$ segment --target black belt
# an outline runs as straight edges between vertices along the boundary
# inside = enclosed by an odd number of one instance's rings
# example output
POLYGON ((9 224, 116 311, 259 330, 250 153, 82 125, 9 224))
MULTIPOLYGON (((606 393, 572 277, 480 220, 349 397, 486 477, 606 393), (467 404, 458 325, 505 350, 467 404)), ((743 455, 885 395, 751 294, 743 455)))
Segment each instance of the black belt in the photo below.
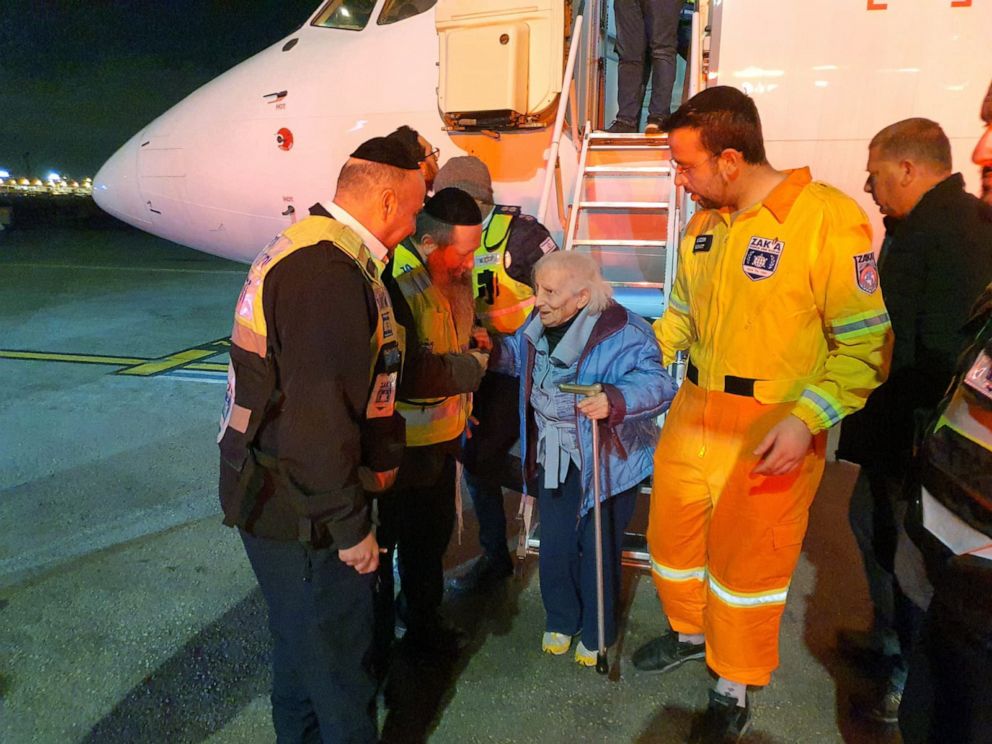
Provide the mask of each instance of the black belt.
MULTIPOLYGON (((723 392, 734 395, 745 397, 754 397, 754 384, 760 380, 729 375, 725 375, 724 379, 723 392)), ((694 385, 698 385, 699 370, 689 361, 687 367, 687 371, 686 376, 694 385)))

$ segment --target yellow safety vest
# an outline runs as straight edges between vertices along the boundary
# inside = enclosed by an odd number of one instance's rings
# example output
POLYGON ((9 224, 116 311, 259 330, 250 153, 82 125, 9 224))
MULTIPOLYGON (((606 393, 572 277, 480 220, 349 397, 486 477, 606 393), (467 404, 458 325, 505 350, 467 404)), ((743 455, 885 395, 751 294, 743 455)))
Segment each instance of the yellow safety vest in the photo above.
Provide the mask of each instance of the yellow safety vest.
POLYGON ((497 206, 482 236, 481 243, 474 254, 473 281, 476 316, 488 331, 512 335, 528 317, 534 305, 534 291, 527 285, 512 278, 506 271, 506 250, 511 222, 519 210, 514 207, 497 206))
MULTIPOLYGON (((374 258, 359 236, 346 226, 329 217, 311 215, 278 235, 254 260, 237 303, 231 339, 234 345, 265 360, 268 354, 267 331, 262 298, 265 277, 278 263, 296 251, 325 241, 332 243, 355 262, 371 286, 377 307, 376 327, 369 341, 370 359, 369 377, 371 384, 366 414, 367 418, 392 416, 405 339, 403 328, 396 323, 389 295, 380 277, 385 266, 374 258)), ((218 438, 219 443, 230 425, 241 434, 248 434, 249 416, 252 424, 248 442, 252 439, 263 412, 256 406, 239 405, 242 395, 238 395, 233 361, 228 368, 228 388, 218 438)), ((267 402, 268 395, 257 396, 249 393, 248 397, 267 402)))
MULTIPOLYGON (((414 317, 420 344, 436 355, 462 352, 448 301, 432 283, 427 268, 416 251, 401 243, 394 253, 392 275, 414 317)), ((446 397, 429 399, 401 399, 397 401, 397 409, 405 420, 407 445, 411 447, 424 446, 450 441, 460 436, 466 427, 468 415, 468 395, 461 394, 446 397)))

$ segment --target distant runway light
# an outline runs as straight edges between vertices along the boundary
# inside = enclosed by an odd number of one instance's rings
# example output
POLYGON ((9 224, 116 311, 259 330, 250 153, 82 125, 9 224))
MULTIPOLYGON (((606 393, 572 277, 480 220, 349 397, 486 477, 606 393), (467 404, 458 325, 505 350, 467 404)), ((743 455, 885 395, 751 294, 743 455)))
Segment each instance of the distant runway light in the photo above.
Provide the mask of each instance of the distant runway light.
POLYGON ((62 180, 59 173, 53 171, 48 174, 46 180, 54 182, 59 182, 62 180))
POLYGON ((0 169, 0 178, 9 178, 10 176, 10 172, 5 169, 0 169))

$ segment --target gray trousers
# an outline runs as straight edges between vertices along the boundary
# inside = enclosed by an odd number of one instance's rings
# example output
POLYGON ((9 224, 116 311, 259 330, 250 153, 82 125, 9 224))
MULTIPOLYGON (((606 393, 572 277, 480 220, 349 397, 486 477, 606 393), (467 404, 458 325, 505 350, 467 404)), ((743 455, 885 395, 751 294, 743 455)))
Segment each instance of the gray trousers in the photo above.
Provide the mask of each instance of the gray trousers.
POLYGON ((616 47, 619 58, 618 83, 618 108, 617 119, 639 127, 640 113, 648 79, 651 78, 652 90, 648 108, 649 117, 666 117, 670 111, 673 87, 675 81, 678 25, 683 0, 614 0, 617 37, 616 47))

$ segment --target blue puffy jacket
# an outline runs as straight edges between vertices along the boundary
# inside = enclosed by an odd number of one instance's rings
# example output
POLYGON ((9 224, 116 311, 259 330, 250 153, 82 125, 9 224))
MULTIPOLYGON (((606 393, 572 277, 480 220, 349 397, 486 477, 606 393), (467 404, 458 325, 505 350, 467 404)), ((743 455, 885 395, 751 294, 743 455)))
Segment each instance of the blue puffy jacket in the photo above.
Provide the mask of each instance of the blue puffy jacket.
MULTIPOLYGON (((610 404, 610 415, 600 422, 600 448, 601 501, 639 484, 652 473, 654 450, 660 433, 656 418, 667 409, 676 392, 676 385, 662 365, 660 349, 651 327, 641 318, 613 301, 601 314, 579 358, 575 382, 582 384, 602 383, 610 404)), ((515 335, 500 345, 490 364, 490 368, 520 376, 521 450, 525 484, 537 475, 536 451, 537 428, 530 400, 535 348, 524 332, 530 323, 541 323, 535 312, 515 335)), ((588 512, 593 506, 592 471, 592 421, 577 413, 578 431, 584 498, 580 514, 588 512)))

